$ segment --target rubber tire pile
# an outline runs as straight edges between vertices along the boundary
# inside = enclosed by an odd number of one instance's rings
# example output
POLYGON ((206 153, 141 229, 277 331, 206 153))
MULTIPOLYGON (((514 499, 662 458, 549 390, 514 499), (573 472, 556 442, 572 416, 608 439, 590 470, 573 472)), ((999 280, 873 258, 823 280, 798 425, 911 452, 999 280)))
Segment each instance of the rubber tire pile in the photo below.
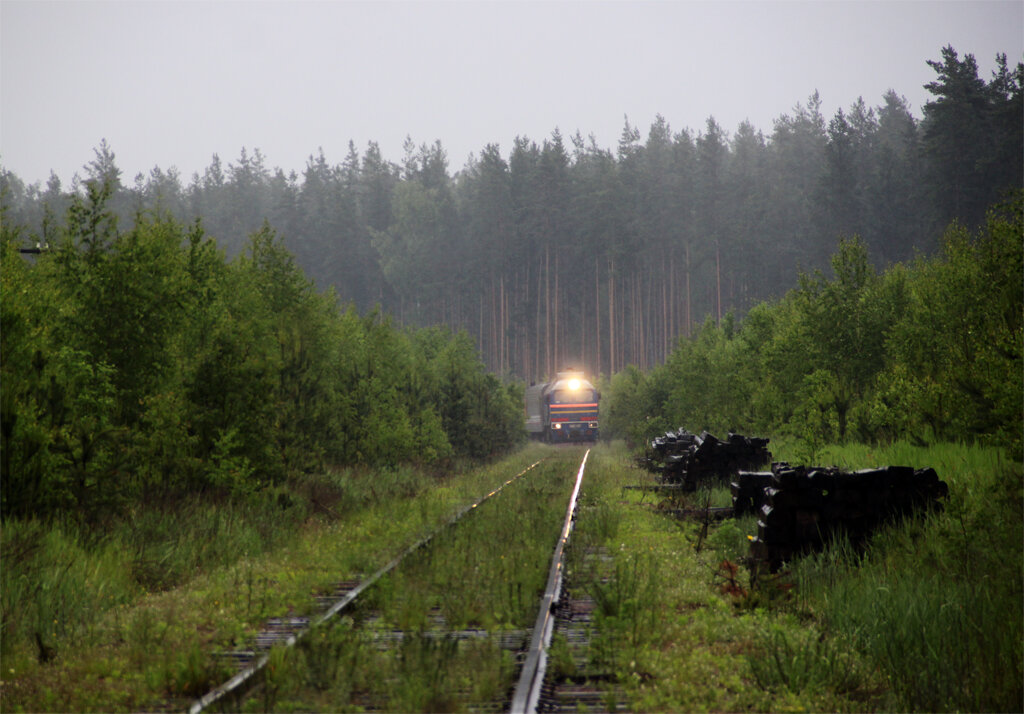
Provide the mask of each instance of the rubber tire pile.
POLYGON ((840 533, 844 534, 854 547, 858 547, 877 527, 916 513, 941 508, 941 501, 948 496, 948 487, 931 468, 919 469, 903 466, 895 466, 850 472, 831 467, 805 467, 775 462, 769 472, 741 472, 731 485, 735 517, 751 512, 758 515, 758 534, 751 542, 751 557, 774 572, 796 556, 821 549, 823 545, 840 533))
POLYGON ((767 448, 768 438, 751 438, 738 434, 730 433, 724 442, 705 431, 698 436, 683 429, 652 439, 647 455, 641 461, 645 468, 660 475, 661 483, 681 486, 683 490, 694 491, 700 483, 709 483, 717 480, 724 484, 739 471, 757 468, 770 462, 772 457, 767 448))

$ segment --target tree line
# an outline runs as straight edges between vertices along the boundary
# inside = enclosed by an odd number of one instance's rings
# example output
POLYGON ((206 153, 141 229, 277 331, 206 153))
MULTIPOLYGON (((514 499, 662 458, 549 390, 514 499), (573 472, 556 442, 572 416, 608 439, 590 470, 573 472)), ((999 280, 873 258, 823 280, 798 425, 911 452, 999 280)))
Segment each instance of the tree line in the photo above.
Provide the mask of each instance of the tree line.
POLYGON ((442 143, 417 145, 408 139, 401 162, 387 161, 373 142, 361 155, 352 144, 341 163, 331 164, 322 152, 310 156, 301 175, 268 168, 261 152, 243 150, 237 161, 224 165, 218 157, 186 186, 177 171, 157 168, 126 183, 106 142, 68 191, 54 175, 44 187, 25 184, 5 170, 0 177, 6 214, 43 242, 53 244, 57 220, 89 181, 105 181, 113 187, 108 204, 124 223, 161 211, 189 226, 196 217, 229 257, 243 252, 250 234, 269 221, 299 265, 321 290, 329 287, 364 313, 376 305, 404 325, 446 324, 466 331, 479 347, 489 370, 533 381, 571 362, 593 373, 613 374, 631 363, 645 370, 664 361, 680 336, 691 336, 707 316, 744 315, 759 302, 786 293, 798 271, 826 270, 839 237, 858 236, 879 268, 937 252, 942 229, 954 218, 973 230, 984 223, 986 208, 1023 181, 1024 65, 1011 66, 1002 54, 989 81, 979 78, 976 60, 947 46, 931 64, 937 78, 926 86, 933 97, 918 120, 900 95, 890 90, 875 107, 860 99, 826 119, 817 92, 776 121, 768 134, 744 122, 731 134, 710 117, 701 131, 675 131, 659 116, 644 134, 627 120, 615 151, 577 134, 566 139, 558 130, 540 143, 518 136, 506 156, 492 143, 452 175, 442 143))
POLYGON ((121 230, 114 210, 116 183, 89 179, 61 217, 47 216, 48 251, 22 254, 27 229, 0 213, 0 513, 3 517, 42 518, 71 515, 92 524, 140 503, 171 504, 190 494, 242 499, 305 473, 321 473, 326 466, 385 469, 412 464, 437 469, 457 459, 483 458, 511 447, 522 437, 521 388, 503 384, 487 371, 469 335, 444 328, 400 328, 381 312, 342 307, 333 292, 319 293, 267 222, 251 235, 245 248, 230 261, 197 221, 185 226, 164 210, 138 216, 129 229, 121 230))
POLYGON ((729 430, 793 436, 805 446, 810 464, 821 445, 851 441, 874 443, 904 439, 919 443, 976 442, 1009 447, 1013 459, 1021 460, 1024 429, 1024 313, 1021 308, 1024 279, 1024 190, 1010 201, 992 208, 978 232, 953 223, 943 235, 939 253, 877 272, 869 262, 866 243, 858 239, 843 241, 831 260, 831 278, 819 271, 801 274, 798 286, 778 300, 757 305, 739 326, 729 316, 719 324, 708 320, 690 339, 681 339, 665 363, 646 373, 631 366, 603 383, 603 431, 639 443, 670 428, 708 429, 722 437, 729 430))

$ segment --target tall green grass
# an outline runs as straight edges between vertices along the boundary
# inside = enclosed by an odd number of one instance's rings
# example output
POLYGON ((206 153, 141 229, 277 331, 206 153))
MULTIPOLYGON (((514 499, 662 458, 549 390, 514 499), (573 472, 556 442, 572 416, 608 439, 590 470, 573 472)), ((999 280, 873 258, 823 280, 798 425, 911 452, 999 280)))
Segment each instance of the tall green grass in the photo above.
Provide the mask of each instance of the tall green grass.
POLYGON ((859 553, 840 541, 821 554, 795 562, 792 569, 800 607, 816 614, 830 639, 847 642, 876 666, 888 683, 894 709, 918 711, 1019 711, 1024 701, 1024 520, 1022 516, 1022 471, 996 450, 962 445, 943 445, 928 448, 899 444, 886 448, 859 446, 827 449, 826 458, 848 468, 893 464, 934 467, 951 488, 944 511, 916 517, 875 534, 866 552, 859 553))
POLYGON ((170 507, 140 507, 123 520, 111 524, 105 532, 84 529, 80 525, 9 519, 2 525, 0 585, 0 649, 5 655, 19 646, 35 652, 41 661, 70 645, 92 644, 97 625, 105 613, 148 592, 163 590, 186 582, 201 572, 235 562, 240 556, 260 554, 283 543, 307 515, 305 506, 276 492, 241 503, 208 503, 196 497, 170 507))
POLYGON ((58 525, 49 526, 34 520, 4 523, 0 551, 0 646, 4 655, 20 642, 37 649, 40 660, 55 655, 60 641, 80 642, 100 614, 131 599, 138 589, 132 575, 130 557, 118 543, 109 541, 90 548, 74 529, 58 525))
POLYGON ((140 505, 121 519, 92 530, 76 522, 61 523, 6 519, 0 526, 0 643, 4 672, 0 709, 15 711, 147 710, 185 707, 192 693, 205 691, 227 678, 224 661, 210 656, 213 651, 238 648, 268 617, 315 612, 317 605, 311 595, 331 593, 339 581, 363 577, 448 520, 460 508, 480 498, 519 470, 553 452, 538 444, 484 467, 455 462, 445 474, 408 468, 345 470, 292 477, 288 482, 238 499, 201 497, 140 505))

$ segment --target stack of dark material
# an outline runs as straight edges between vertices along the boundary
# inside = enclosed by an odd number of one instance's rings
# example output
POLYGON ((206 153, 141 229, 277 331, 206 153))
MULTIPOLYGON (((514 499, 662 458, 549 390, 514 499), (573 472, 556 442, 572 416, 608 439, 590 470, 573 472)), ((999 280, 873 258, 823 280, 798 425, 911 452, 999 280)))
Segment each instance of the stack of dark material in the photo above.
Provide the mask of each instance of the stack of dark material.
POLYGON ((734 515, 738 517, 750 513, 760 513, 760 509, 765 503, 765 489, 773 485, 773 472, 760 472, 738 471, 737 480, 730 484, 733 500, 734 515))
POLYGON ((724 442, 705 431, 697 436, 681 429, 653 440, 645 464, 648 469, 661 474, 661 482, 668 484, 679 484, 687 490, 695 490, 698 484, 712 482, 716 480, 725 481, 742 470, 755 468, 771 461, 771 455, 767 448, 768 438, 751 438, 731 433, 724 442))
MULTIPOLYGON (((751 542, 751 555, 754 560, 767 564, 773 571, 800 554, 818 550, 838 533, 843 533, 856 548, 878 527, 912 514, 941 507, 941 500, 948 495, 948 487, 931 468, 916 470, 912 467, 896 466, 847 473, 835 468, 794 467, 784 463, 775 463, 759 498, 753 495, 747 502, 742 482, 734 483, 734 505, 739 515, 740 502, 758 514, 758 535, 751 542)), ((765 483, 765 474, 748 475, 747 485, 753 490, 756 483, 765 483)))

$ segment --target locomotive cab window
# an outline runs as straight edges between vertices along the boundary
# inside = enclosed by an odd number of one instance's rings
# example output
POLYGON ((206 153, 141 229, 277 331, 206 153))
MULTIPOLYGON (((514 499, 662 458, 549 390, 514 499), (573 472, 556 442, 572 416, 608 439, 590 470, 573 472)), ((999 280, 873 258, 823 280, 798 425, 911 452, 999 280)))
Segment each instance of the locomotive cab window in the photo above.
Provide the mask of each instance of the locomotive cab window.
POLYGON ((552 393, 551 403, 558 404, 593 403, 597 401, 595 390, 586 388, 575 390, 557 390, 552 393))

